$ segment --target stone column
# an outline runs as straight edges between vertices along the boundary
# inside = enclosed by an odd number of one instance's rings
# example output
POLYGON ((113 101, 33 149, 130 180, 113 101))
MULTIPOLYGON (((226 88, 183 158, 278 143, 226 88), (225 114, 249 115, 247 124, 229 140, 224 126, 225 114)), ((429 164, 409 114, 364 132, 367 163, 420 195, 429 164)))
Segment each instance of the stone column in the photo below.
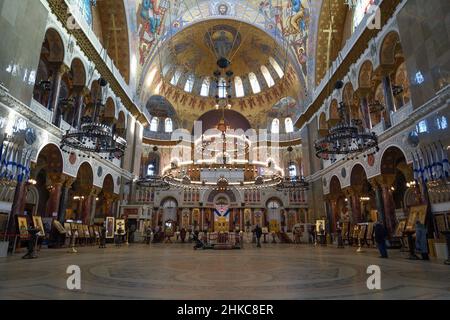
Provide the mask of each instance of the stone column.
POLYGON ((360 100, 360 105, 361 113, 364 117, 363 122, 363 126, 369 130, 373 127, 372 126, 369 107, 368 104, 367 96, 370 90, 370 88, 360 88, 356 92, 360 100))
POLYGON ((395 175, 391 174, 390 175, 386 174, 379 175, 381 176, 376 177, 381 189, 382 196, 385 216, 386 222, 386 227, 390 235, 395 231, 396 220, 395 213, 395 204, 391 188, 395 180, 395 175))
POLYGON ((57 119, 58 115, 57 108, 59 108, 59 104, 60 90, 62 78, 63 75, 71 69, 62 63, 58 63, 53 66, 54 70, 54 74, 52 82, 51 98, 49 101, 49 108, 52 112, 53 110, 52 121, 53 124, 59 125, 59 119, 57 119))
POLYGON ((385 100, 386 112, 387 115, 385 120, 386 124, 387 127, 391 127, 392 123, 391 118, 391 113, 396 111, 392 89, 392 83, 391 85, 390 75, 392 71, 392 69, 388 67, 389 68, 385 68, 382 72, 382 80, 385 100))
POLYGON ((64 183, 63 182, 61 194, 58 211, 58 220, 62 223, 65 221, 66 217, 66 212, 69 199, 69 191, 74 183, 75 179, 74 177, 69 177, 67 176, 64 183))
POLYGON ((379 215, 378 219, 385 227, 387 226, 384 206, 382 190, 377 180, 372 178, 369 181, 375 193, 377 210, 379 215))
POLYGON ((65 183, 67 176, 61 173, 50 173, 48 176, 48 180, 49 198, 47 202, 47 208, 46 213, 47 217, 53 217, 53 213, 57 213, 57 219, 61 213, 59 212, 60 206, 61 196, 64 183, 65 183))
POLYGON ((88 94, 89 91, 87 87, 81 86, 76 86, 74 87, 75 99, 74 107, 75 111, 74 122, 73 126, 76 128, 80 128, 81 124, 81 119, 83 111, 83 101, 84 97, 88 94))
POLYGON ((347 188, 343 190, 347 198, 350 203, 351 211, 352 222, 355 224, 360 223, 362 218, 361 214, 360 193, 356 190, 354 186, 347 188))
POLYGON ((90 213, 89 220, 90 225, 92 225, 94 224, 95 214, 96 212, 97 198, 101 191, 102 190, 98 187, 96 187, 94 186, 91 191, 90 195, 91 201, 90 213))

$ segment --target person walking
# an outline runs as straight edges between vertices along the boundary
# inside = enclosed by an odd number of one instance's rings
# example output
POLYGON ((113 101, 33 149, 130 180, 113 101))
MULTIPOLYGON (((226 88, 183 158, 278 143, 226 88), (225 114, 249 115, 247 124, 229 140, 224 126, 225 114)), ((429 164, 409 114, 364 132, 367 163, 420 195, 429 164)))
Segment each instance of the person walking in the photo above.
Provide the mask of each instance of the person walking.
POLYGON ((262 234, 262 228, 258 225, 260 224, 257 224, 254 230, 257 242, 257 247, 260 248, 261 248, 261 244, 260 241, 262 234))
POLYGON ((377 222, 376 221, 374 230, 375 234, 375 240, 377 244, 377 246, 381 255, 380 257, 383 258, 388 258, 388 255, 386 245, 386 241, 387 233, 385 228, 383 224, 379 222, 377 222))
POLYGON ((416 239, 415 243, 416 249, 421 255, 422 256, 422 260, 429 260, 427 240, 427 230, 424 224, 423 225, 420 221, 416 221, 416 239))

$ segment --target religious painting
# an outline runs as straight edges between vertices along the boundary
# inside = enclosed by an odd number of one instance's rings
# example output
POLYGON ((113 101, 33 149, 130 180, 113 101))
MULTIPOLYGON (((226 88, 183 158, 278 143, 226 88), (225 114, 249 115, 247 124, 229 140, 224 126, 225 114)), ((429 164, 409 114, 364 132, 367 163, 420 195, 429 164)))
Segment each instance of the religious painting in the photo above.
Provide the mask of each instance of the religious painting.
POLYGON ((405 229, 406 224, 406 220, 402 220, 398 223, 394 236, 397 237, 402 237, 403 235, 403 233, 405 229))
POLYGON ((360 224, 360 231, 359 229, 358 239, 365 239, 366 236, 367 226, 366 224, 362 224, 361 226, 360 224))
POLYGON ((65 234, 66 232, 66 231, 62 224, 57 220, 53 220, 53 225, 56 230, 61 234, 65 234))
POLYGON ((72 228, 70 223, 66 222, 64 224, 64 228, 66 231, 67 236, 69 236, 69 238, 72 234, 72 228))
POLYGON ((442 237, 441 232, 444 231, 448 230, 445 214, 441 214, 439 215, 435 215, 435 220, 437 229, 437 233, 439 237, 442 237))
POLYGON ((183 209, 182 213, 181 226, 187 230, 190 224, 190 210, 188 209, 183 209))
POLYGON ((318 233, 318 234, 325 231, 326 227, 326 221, 324 220, 317 220, 316 223, 316 233, 318 233))
POLYGON ((254 214, 255 220, 255 224, 259 225, 261 228, 264 224, 263 223, 263 212, 260 210, 255 210, 254 214))
POLYGON ((19 237, 22 239, 26 239, 29 237, 28 228, 28 222, 26 217, 24 216, 17 216, 17 222, 19 234, 19 237))
POLYGON ((410 208, 410 212, 408 218, 405 230, 408 231, 414 231, 415 229, 416 221, 420 221, 420 223, 424 224, 427 211, 427 207, 426 205, 423 205, 419 206, 414 206, 410 208))
POLYGON ((156 42, 158 37, 161 33, 163 26, 167 10, 170 4, 169 0, 142 0, 138 6, 137 11, 137 20, 138 46, 140 58, 139 63, 144 66, 145 61, 156 42))
POLYGON ((125 220, 123 219, 116 219, 116 228, 115 230, 117 234, 121 235, 125 234, 126 230, 125 229, 125 220))
POLYGON ((200 225, 201 221, 201 216, 200 209, 196 208, 194 210, 193 208, 192 214, 193 224, 196 225, 200 225))
POLYGON ((82 224, 77 224, 77 230, 79 239, 80 238, 84 238, 86 237, 83 226, 82 224))
POLYGON ((105 224, 106 230, 106 238, 109 239, 114 238, 115 224, 115 218, 113 217, 106 217, 106 226, 105 224))
POLYGON ((225 3, 220 3, 217 8, 217 13, 220 15, 228 15, 229 9, 228 5, 225 3))
POLYGON ((41 216, 33 216, 32 219, 33 219, 33 223, 34 227, 38 229, 39 231, 38 236, 44 237, 45 235, 45 231, 43 223, 42 218, 41 216))
POLYGON ((270 232, 274 232, 276 233, 280 232, 281 229, 279 221, 275 220, 270 220, 269 224, 269 228, 270 232))
POLYGON ((221 197, 216 200, 216 202, 214 212, 214 231, 217 232, 228 232, 229 230, 229 223, 230 215, 231 211, 229 207, 228 201, 225 197, 221 197))
POLYGON ((252 224, 252 210, 248 208, 247 208, 245 209, 244 210, 244 222, 245 228, 250 228, 250 227, 252 224))

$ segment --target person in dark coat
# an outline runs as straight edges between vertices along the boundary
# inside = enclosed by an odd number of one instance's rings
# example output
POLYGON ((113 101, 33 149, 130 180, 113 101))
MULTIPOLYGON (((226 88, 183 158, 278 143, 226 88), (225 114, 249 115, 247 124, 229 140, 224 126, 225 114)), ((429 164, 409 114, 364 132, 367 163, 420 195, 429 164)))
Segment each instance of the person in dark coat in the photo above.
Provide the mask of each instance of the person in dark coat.
POLYGON ((383 224, 379 222, 376 222, 375 225, 374 229, 375 235, 375 241, 377 244, 377 246, 381 255, 380 257, 383 258, 388 258, 388 255, 386 245, 386 241, 387 233, 385 228, 383 224))
POLYGON ((258 225, 257 224, 254 230, 257 241, 257 247, 260 248, 261 246, 260 240, 262 235, 262 228, 258 225))
POLYGON ((428 250, 427 239, 427 230, 424 224, 423 225, 420 221, 416 221, 416 239, 415 243, 416 249, 421 255, 422 256, 422 260, 429 260, 428 250))

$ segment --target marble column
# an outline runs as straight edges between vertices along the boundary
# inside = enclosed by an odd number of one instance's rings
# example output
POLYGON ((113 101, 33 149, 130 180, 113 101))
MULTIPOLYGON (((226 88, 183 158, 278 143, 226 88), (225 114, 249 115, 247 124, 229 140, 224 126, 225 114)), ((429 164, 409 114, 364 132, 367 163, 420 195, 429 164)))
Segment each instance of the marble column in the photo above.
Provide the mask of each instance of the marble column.
POLYGON ((74 118, 74 122, 73 126, 78 129, 81 125, 81 119, 83 112, 83 100, 85 95, 87 95, 88 91, 87 87, 81 86, 75 86, 74 89, 75 94, 74 113, 75 114, 74 118))
POLYGON ((383 195, 382 190, 380 186, 376 181, 375 179, 372 179, 369 181, 375 193, 375 197, 376 205, 378 213, 378 218, 381 223, 386 227, 387 227, 384 204, 383 199, 383 195))
POLYGON ((395 224, 395 207, 392 193, 389 186, 385 185, 381 186, 384 204, 384 208, 386 217, 386 226, 388 230, 389 234, 391 234, 394 232, 395 224))
POLYGON ((90 221, 91 209, 92 201, 92 197, 89 193, 88 195, 85 195, 83 200, 82 201, 82 214, 81 219, 84 224, 88 224, 90 221))
POLYGON ((360 109, 364 119, 363 120, 363 127, 369 130, 372 129, 372 125, 369 107, 367 97, 368 93, 370 89, 368 88, 360 88, 357 93, 360 100, 360 109))
POLYGON ((395 112, 396 111, 394 101, 391 82, 389 73, 388 75, 383 76, 382 80, 385 100, 385 104, 387 109, 386 112, 387 116, 385 120, 386 124, 387 127, 391 127, 392 123, 391 118, 391 113, 395 112))
POLYGON ((61 197, 62 193, 63 186, 67 178, 67 176, 61 173, 50 173, 48 176, 49 194, 49 198, 47 202, 47 208, 46 213, 47 217, 53 217, 56 212, 56 218, 58 218, 60 213, 59 213, 61 197))
POLYGON ((54 75, 52 83, 52 91, 51 98, 49 102, 49 108, 53 113, 52 119, 52 123, 59 126, 60 119, 57 118, 60 116, 58 111, 59 105, 60 90, 62 78, 63 75, 70 70, 65 64, 58 63, 54 65, 54 75))

